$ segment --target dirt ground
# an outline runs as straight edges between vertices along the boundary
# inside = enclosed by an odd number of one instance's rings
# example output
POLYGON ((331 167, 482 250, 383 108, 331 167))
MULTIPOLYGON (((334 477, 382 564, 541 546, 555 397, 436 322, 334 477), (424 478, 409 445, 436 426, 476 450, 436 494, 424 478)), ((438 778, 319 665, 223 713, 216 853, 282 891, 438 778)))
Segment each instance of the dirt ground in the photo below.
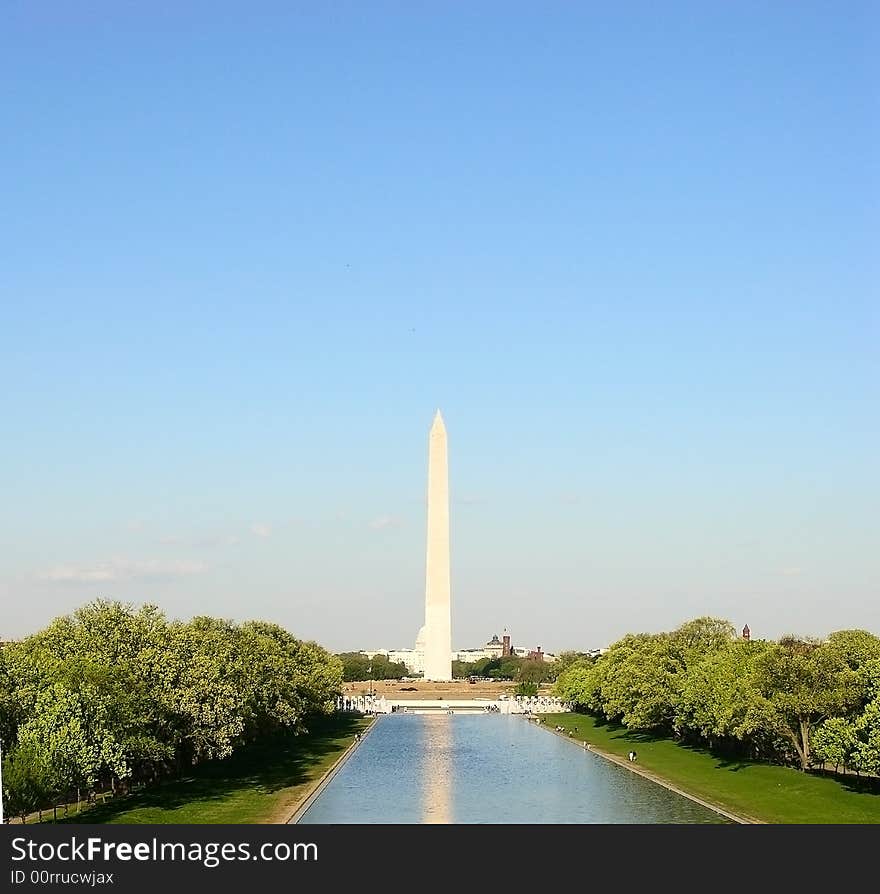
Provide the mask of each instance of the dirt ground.
MULTIPOLYGON (((446 683, 426 682, 376 681, 372 683, 373 691, 377 696, 386 695, 403 700, 410 699, 462 699, 483 698, 492 699, 504 694, 512 694, 517 683, 506 681, 478 681, 472 684, 463 680, 446 683)), ((345 694, 361 695, 370 693, 371 681, 359 681, 344 684, 345 694)), ((546 690, 542 687, 542 694, 546 690)))

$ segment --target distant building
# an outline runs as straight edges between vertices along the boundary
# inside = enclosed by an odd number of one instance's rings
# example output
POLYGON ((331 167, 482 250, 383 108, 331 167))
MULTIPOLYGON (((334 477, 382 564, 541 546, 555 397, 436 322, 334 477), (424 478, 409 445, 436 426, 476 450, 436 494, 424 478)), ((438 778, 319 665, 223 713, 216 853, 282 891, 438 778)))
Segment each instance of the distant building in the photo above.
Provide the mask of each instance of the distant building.
POLYGON ((475 649, 464 649, 453 652, 453 660, 468 663, 480 660, 493 659, 497 656, 490 650, 486 648, 479 648, 475 649))
POLYGON ((743 640, 748 641, 750 640, 750 627, 746 624, 743 628, 742 632, 742 636, 743 640))
POLYGON ((380 649, 378 650, 361 650, 360 654, 364 655, 368 658, 372 658, 376 655, 381 655, 387 658, 390 663, 403 663, 411 674, 420 674, 424 672, 424 652, 414 649, 392 650, 380 649))
POLYGON ((493 634, 493 637, 485 644, 484 649, 493 657, 502 657, 504 654, 504 646, 502 642, 498 637, 497 634, 493 634))
MULTIPOLYGON (((540 646, 535 649, 512 647, 510 634, 505 630, 502 639, 495 634, 482 647, 462 649, 452 652, 452 660, 464 663, 470 663, 481 660, 489 660, 510 657, 516 657, 547 662, 557 661, 557 656, 543 652, 540 646)), ((382 650, 361 650, 360 653, 368 658, 378 655, 384 656, 391 662, 404 664, 411 674, 424 674, 424 649, 417 649, 382 650)))
POLYGON ((420 674, 424 672, 424 652, 414 649, 405 649, 403 650, 393 650, 389 651, 389 661, 404 664, 411 674, 420 674))
POLYGON ((513 649, 513 656, 529 660, 551 663, 558 660, 558 656, 554 654, 544 652, 539 645, 535 649, 523 648, 517 647, 513 649))
POLYGON ((464 649, 453 652, 453 660, 464 662, 470 662, 487 659, 493 659, 502 657, 503 653, 503 644, 496 634, 482 647, 478 648, 464 649))

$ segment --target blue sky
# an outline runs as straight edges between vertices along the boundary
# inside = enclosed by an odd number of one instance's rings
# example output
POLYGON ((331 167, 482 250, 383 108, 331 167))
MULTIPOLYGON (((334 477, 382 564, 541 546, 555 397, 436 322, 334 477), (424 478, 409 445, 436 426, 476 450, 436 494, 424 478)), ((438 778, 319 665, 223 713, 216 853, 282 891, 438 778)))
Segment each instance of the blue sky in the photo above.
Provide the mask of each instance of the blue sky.
POLYGON ((0 637, 20 636, 95 596, 156 602, 174 617, 201 613, 273 619, 334 649, 410 645, 422 621, 427 436, 434 410, 441 406, 449 430, 453 536, 453 627, 456 646, 476 645, 507 626, 518 644, 554 649, 601 646, 628 631, 666 629, 700 613, 722 615, 762 636, 880 626, 878 423, 878 12, 875 4, 568 4, 114 3, 8 3, 0 30, 0 182, 0 333, 2 510, 0 514, 0 637))

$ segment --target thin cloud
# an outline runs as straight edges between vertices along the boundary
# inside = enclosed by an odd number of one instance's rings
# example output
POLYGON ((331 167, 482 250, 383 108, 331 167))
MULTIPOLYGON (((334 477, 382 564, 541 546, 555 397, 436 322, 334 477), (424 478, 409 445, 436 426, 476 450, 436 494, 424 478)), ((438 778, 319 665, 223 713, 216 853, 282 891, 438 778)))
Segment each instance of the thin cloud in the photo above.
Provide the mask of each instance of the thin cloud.
POLYGON ((265 523, 253 523, 250 529, 253 535, 260 538, 269 538, 272 533, 272 529, 270 525, 265 523))
POLYGON ((114 558, 90 564, 77 564, 60 566, 40 572, 35 575, 38 580, 55 583, 106 583, 148 578, 174 578, 202 573, 207 569, 203 562, 184 560, 169 561, 157 560, 132 560, 124 558, 114 558))
POLYGON ((372 519, 369 523, 369 528, 373 530, 380 530, 392 528, 401 528, 402 522, 399 518, 389 515, 382 515, 372 519))
POLYGON ((801 575, 802 571, 801 567, 788 567, 780 570, 780 574, 784 576, 797 576, 801 575))

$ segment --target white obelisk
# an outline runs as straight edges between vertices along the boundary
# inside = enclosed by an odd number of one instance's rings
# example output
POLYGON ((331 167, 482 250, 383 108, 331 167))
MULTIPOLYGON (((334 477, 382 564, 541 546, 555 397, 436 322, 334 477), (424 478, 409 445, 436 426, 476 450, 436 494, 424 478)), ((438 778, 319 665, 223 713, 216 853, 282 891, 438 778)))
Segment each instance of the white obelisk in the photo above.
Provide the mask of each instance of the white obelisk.
POLYGON ((429 455, 427 505, 427 546, 426 569, 425 625, 419 637, 424 642, 424 679, 436 681, 451 681, 451 602, 447 434, 439 408, 434 418, 429 437, 429 455))

